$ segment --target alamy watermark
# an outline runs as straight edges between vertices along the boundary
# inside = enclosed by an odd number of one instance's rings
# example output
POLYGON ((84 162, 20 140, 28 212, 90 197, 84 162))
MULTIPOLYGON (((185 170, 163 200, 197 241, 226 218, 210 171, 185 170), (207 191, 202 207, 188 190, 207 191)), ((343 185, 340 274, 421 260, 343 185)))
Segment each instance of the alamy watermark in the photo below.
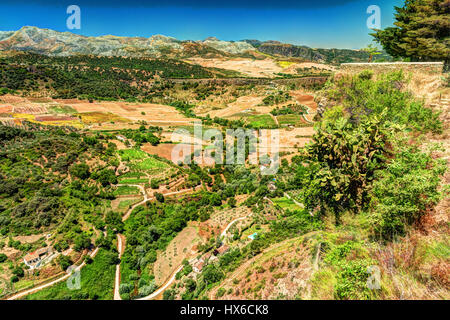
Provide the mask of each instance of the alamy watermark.
POLYGON ((81 274, 80 270, 75 267, 77 266, 70 266, 67 270, 66 272, 71 275, 70 276, 66 281, 67 288, 70 290, 77 290, 81 289, 81 274))
POLYGON ((71 30, 76 29, 81 29, 81 10, 79 6, 77 5, 69 5, 67 8, 66 13, 71 15, 66 19, 66 24, 67 28, 71 30))
POLYGON ((381 10, 379 6, 377 5, 369 5, 371 6, 367 7, 366 13, 371 15, 366 19, 366 24, 368 29, 381 29, 381 10))
POLYGON ((380 282, 381 284, 381 274, 380 269, 379 267, 375 265, 370 265, 372 266, 368 266, 367 271, 370 275, 367 280, 366 284, 369 289, 374 290, 379 290, 381 287, 380 282))

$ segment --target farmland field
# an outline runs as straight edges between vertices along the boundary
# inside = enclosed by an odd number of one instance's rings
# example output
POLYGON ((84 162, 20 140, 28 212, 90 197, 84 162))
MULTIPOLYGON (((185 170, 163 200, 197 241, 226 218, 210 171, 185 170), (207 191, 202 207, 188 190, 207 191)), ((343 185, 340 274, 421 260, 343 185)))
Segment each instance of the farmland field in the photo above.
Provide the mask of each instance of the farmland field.
POLYGON ((304 119, 302 115, 294 114, 289 114, 287 115, 281 115, 277 116, 277 119, 280 125, 286 125, 301 126, 305 126, 309 124, 304 120, 304 119))
POLYGON ((250 124, 252 127, 257 128, 272 128, 276 127, 276 124, 273 118, 269 115, 265 114, 266 115, 251 115, 245 118, 244 118, 246 122, 250 124))
POLYGON ((118 196, 123 195, 129 195, 140 194, 140 192, 139 188, 132 186, 118 186, 116 190, 115 189, 114 194, 118 196))
POLYGON ((151 170, 164 169, 169 167, 169 165, 161 161, 151 157, 147 158, 146 158, 139 162, 135 165, 132 166, 138 168, 136 169, 145 170, 151 170))
POLYGON ((271 199, 275 204, 279 206, 283 209, 294 210, 300 210, 304 209, 302 208, 296 204, 294 202, 292 199, 289 199, 285 197, 282 197, 278 198, 271 199))
POLYGON ((145 152, 139 149, 126 149, 122 150, 119 150, 119 153, 122 159, 122 160, 126 161, 135 160, 139 160, 147 158, 149 156, 145 152))

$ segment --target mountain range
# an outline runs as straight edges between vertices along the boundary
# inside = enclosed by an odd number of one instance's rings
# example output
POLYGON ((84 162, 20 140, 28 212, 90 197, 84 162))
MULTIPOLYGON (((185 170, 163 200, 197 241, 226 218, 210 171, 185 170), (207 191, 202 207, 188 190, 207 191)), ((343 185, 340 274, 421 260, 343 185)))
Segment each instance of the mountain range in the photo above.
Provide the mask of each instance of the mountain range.
POLYGON ((275 56, 299 58, 303 60, 331 63, 336 63, 358 61, 365 61, 368 57, 367 53, 359 50, 339 49, 316 49, 273 41, 246 40, 238 41, 224 41, 211 37, 199 41, 185 40, 180 40, 162 35, 154 35, 148 38, 142 37, 122 37, 110 35, 90 37, 67 32, 61 32, 29 26, 25 26, 16 31, 0 31, 0 50, 30 51, 36 53, 54 56, 66 56, 82 54, 105 56, 140 57, 146 57, 157 58, 161 57, 178 58, 185 58, 195 56, 200 56, 208 58, 246 56, 265 58, 260 53, 275 56))

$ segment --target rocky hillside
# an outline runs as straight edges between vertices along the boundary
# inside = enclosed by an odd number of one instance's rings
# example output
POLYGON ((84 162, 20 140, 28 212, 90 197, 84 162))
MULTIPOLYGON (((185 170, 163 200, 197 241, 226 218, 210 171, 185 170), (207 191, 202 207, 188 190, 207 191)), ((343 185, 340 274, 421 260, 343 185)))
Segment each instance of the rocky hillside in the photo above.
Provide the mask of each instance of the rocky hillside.
MULTIPOLYGON (((88 37, 68 32, 60 32, 48 29, 42 29, 35 27, 26 26, 16 31, 0 31, 0 50, 7 50, 30 51, 36 53, 54 56, 67 56, 81 54, 88 55, 163 58, 187 58, 191 57, 216 58, 234 57, 257 58, 265 58, 257 52, 280 57, 293 57, 301 60, 336 64, 346 62, 366 62, 369 56, 367 52, 345 49, 316 49, 273 41, 262 42, 258 40, 223 41, 213 37, 209 37, 204 40, 198 41, 189 40, 185 41, 178 40, 174 38, 161 35, 154 35, 148 38, 142 37, 122 37, 110 35, 95 37, 88 37)), ((391 59, 385 54, 376 56, 378 58, 391 59)))
POLYGON ((208 38, 203 41, 181 41, 174 38, 161 35, 154 35, 149 38, 137 37, 121 37, 109 35, 96 37, 88 37, 67 32, 60 32, 52 30, 26 26, 17 31, 0 31, 0 50, 9 50, 30 51, 47 55, 62 56, 67 56, 77 54, 89 54, 105 56, 150 57, 181 57, 193 55, 191 52, 214 56, 225 56, 229 54, 241 54, 247 51, 255 51, 254 47, 245 42, 231 42, 221 41, 215 38, 208 38))
MULTIPOLYGON (((299 58, 308 61, 324 62, 334 64, 349 62, 367 62, 369 57, 368 53, 360 50, 340 49, 315 49, 305 46, 299 46, 283 43, 276 41, 269 41, 263 42, 256 40, 243 40, 255 47, 260 52, 276 56, 291 57, 299 58)), ((378 59, 382 58, 386 60, 391 60, 390 56, 384 53, 377 56, 378 59)))

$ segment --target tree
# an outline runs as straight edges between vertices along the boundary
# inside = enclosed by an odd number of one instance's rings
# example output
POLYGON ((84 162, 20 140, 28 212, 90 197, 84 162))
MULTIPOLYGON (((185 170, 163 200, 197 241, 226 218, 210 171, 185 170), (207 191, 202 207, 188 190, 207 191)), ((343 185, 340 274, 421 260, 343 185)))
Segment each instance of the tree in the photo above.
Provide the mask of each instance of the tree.
POLYGON ((7 260, 7 256, 6 255, 2 253, 1 255, 0 253, 0 263, 1 263, 7 260))
POLYGON ((236 207, 236 203, 237 203, 236 199, 233 197, 232 197, 228 200, 228 204, 231 205, 229 206, 233 208, 236 207))
POLYGON ((152 189, 158 189, 159 187, 159 181, 156 179, 151 179, 150 184, 152 189))
POLYGON ((318 207, 323 211, 327 209, 335 213, 337 222, 341 211, 348 209, 355 211, 367 205, 369 198, 369 186, 372 182, 375 171, 382 166, 383 158, 386 154, 386 145, 388 138, 388 134, 381 124, 380 116, 374 116, 355 126, 346 118, 340 118, 335 121, 324 120, 314 136, 312 143, 307 146, 306 160, 308 161, 308 172, 299 184, 305 184, 305 205, 310 211, 318 207))
POLYGON ((369 53, 368 63, 372 62, 374 54, 375 55, 381 54, 376 47, 371 44, 370 43, 367 47, 362 49, 362 51, 369 53))
POLYGON ((104 169, 97 173, 97 180, 104 186, 106 186, 110 184, 116 184, 117 182, 117 178, 114 171, 110 169, 104 169))
POLYGON ((396 12, 395 16, 396 22, 394 22, 395 27, 389 27, 383 30, 375 30, 376 32, 371 34, 383 47, 387 53, 395 57, 408 57, 415 61, 423 61, 444 60, 448 66, 450 54, 450 39, 449 35, 450 21, 450 4, 448 0, 406 0, 403 7, 395 7, 396 12))
POLYGON ((71 259, 67 256, 63 255, 60 255, 57 259, 57 263, 60 265, 61 269, 65 271, 72 263, 71 259))
POLYGON ((77 252, 90 247, 91 243, 90 239, 86 234, 82 233, 78 235, 77 235, 74 241, 75 246, 74 247, 74 248, 77 252))
POLYGON ((164 202, 164 198, 163 194, 156 192, 154 193, 156 194, 154 194, 157 201, 162 202, 164 202))
POLYGON ((23 277, 25 274, 23 268, 19 267, 21 266, 16 266, 12 272, 15 276, 19 277, 23 277))
POLYGON ((76 164, 71 167, 70 170, 71 175, 80 179, 84 179, 82 180, 89 178, 90 174, 89 167, 87 164, 83 163, 81 164, 76 164))
POLYGON ((219 194, 215 193, 211 194, 209 201, 210 205, 215 206, 220 206, 222 204, 222 200, 219 194))

